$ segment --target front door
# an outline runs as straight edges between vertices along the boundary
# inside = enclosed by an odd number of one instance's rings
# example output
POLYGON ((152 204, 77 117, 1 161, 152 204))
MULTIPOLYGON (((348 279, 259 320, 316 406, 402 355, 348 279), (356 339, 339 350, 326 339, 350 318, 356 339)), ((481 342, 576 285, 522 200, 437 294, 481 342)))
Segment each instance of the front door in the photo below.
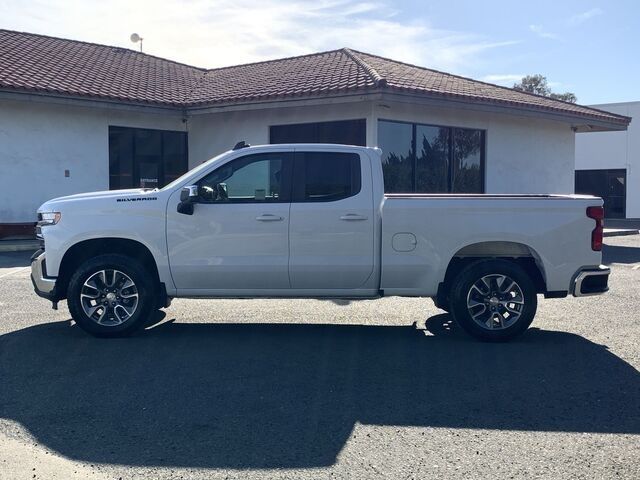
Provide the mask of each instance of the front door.
POLYGON ((362 162, 359 153, 327 152, 296 152, 291 209, 289 270, 292 289, 361 289, 372 273, 374 265, 374 221, 373 198, 370 166, 368 162, 362 162))
POLYGON ((175 192, 169 202, 167 216, 167 238, 171 272, 176 288, 183 291, 188 290, 195 294, 216 294, 211 290, 252 290, 289 288, 288 262, 289 248, 288 244, 290 172, 293 152, 276 152, 248 155, 228 162, 207 175, 198 182, 199 201, 195 204, 193 216, 176 212, 180 191, 175 192))

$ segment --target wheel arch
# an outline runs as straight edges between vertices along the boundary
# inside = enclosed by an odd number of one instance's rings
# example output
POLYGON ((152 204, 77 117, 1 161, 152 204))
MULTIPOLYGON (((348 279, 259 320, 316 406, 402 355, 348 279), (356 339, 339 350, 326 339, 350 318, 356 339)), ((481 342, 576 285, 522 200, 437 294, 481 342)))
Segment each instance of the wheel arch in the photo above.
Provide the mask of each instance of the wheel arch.
POLYGON ((107 254, 118 254, 127 256, 138 260, 152 276, 155 283, 160 286, 158 267, 156 261, 148 247, 139 241, 126 238, 114 237, 106 237, 83 240, 71 246, 63 255, 60 265, 58 278, 56 285, 61 298, 66 298, 68 284, 70 279, 77 267, 87 260, 98 255, 107 254))
POLYGON ((451 258, 447 266, 443 281, 439 284, 435 302, 438 307, 448 310, 448 294, 453 281, 457 274, 469 265, 480 260, 491 259, 502 259, 511 261, 520 266, 529 274, 536 288, 536 293, 547 293, 546 286, 546 277, 544 267, 541 258, 533 248, 520 242, 504 241, 484 241, 470 244, 458 249, 451 258))

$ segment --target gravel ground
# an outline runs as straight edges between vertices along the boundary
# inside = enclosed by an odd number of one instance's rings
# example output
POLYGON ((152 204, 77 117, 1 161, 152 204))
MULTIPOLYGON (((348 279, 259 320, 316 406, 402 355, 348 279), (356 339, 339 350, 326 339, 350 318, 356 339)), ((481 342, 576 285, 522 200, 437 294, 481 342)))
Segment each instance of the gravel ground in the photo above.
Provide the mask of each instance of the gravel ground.
POLYGON ((71 323, 64 301, 57 312, 32 292, 25 254, 0 254, 0 479, 328 478, 640 478, 640 236, 608 238, 604 260, 612 265, 611 290, 606 296, 541 301, 532 329, 510 344, 482 344, 467 337, 428 299, 388 298, 370 301, 263 300, 178 300, 144 332, 130 339, 101 340, 88 337, 71 323))

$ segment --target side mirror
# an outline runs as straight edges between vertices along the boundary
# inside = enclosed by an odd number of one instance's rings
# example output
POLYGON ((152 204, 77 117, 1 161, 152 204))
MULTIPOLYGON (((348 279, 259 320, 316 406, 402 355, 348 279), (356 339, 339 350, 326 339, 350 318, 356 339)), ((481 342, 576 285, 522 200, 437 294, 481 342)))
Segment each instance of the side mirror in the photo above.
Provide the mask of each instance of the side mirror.
POLYGON ((198 197, 198 189, 197 185, 190 185, 192 186, 183 187, 180 194, 180 201, 187 203, 193 203, 198 197))
POLYGON ((180 195, 180 202, 177 206, 177 212, 183 214, 189 215, 193 215, 194 211, 194 204, 198 198, 198 188, 196 185, 193 185, 182 188, 180 195))

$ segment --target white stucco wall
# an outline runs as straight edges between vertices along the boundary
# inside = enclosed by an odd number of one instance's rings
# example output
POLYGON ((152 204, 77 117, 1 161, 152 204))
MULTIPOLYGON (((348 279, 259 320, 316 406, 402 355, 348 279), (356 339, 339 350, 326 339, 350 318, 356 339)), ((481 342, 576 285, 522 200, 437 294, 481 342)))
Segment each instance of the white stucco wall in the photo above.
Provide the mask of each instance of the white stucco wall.
POLYGON ((36 218, 35 210, 46 200, 60 196, 109 188, 109 164, 108 131, 109 125, 178 130, 186 129, 179 116, 160 114, 143 114, 109 109, 69 106, 37 102, 23 102, 0 100, 0 223, 34 222, 36 218), (65 168, 71 172, 68 178, 64 177, 65 168))
POLYGON ((576 135, 575 160, 577 170, 592 169, 627 169, 627 191, 626 214, 627 218, 640 218, 640 101, 634 102, 592 105, 596 108, 631 117, 632 119, 627 131, 583 133, 576 135))
MULTIPOLYGON (((351 103, 340 103, 316 106, 263 109, 250 111, 238 111, 201 115, 195 115, 189 118, 188 124, 189 134, 189 162, 191 168, 196 166, 202 162, 230 149, 239 141, 243 140, 252 145, 269 144, 269 126, 278 125, 364 118, 370 119, 372 112, 372 103, 363 101, 351 103)), ((373 141, 368 131, 367 142, 373 141)), ((370 122, 366 122, 368 130, 370 122)))
POLYGON ((43 201, 58 196, 108 188, 108 126, 112 125, 189 131, 189 166, 193 167, 233 146, 236 141, 244 140, 252 144, 269 143, 269 125, 363 118, 367 118, 367 145, 377 145, 377 122, 378 118, 450 126, 486 129, 486 193, 569 193, 573 191, 574 177, 574 134, 566 124, 529 117, 456 108, 436 107, 406 103, 362 100, 356 102, 323 104, 319 106, 288 107, 198 115, 192 115, 185 124, 179 114, 144 113, 107 108, 70 106, 36 102, 0 100, 0 223, 25 222, 35 221, 35 210, 43 201), (70 177, 65 179, 64 170, 70 170, 70 177))
POLYGON ((527 117, 462 109, 435 107, 405 103, 363 101, 355 103, 260 110, 249 112, 231 112, 194 116, 189 121, 189 136, 190 166, 194 166, 207 159, 231 148, 236 141, 244 140, 251 144, 269 143, 269 125, 361 118, 367 118, 367 142, 369 146, 377 146, 377 119, 398 120, 448 126, 468 127, 486 130, 486 193, 574 193, 574 133, 567 124, 527 117))

